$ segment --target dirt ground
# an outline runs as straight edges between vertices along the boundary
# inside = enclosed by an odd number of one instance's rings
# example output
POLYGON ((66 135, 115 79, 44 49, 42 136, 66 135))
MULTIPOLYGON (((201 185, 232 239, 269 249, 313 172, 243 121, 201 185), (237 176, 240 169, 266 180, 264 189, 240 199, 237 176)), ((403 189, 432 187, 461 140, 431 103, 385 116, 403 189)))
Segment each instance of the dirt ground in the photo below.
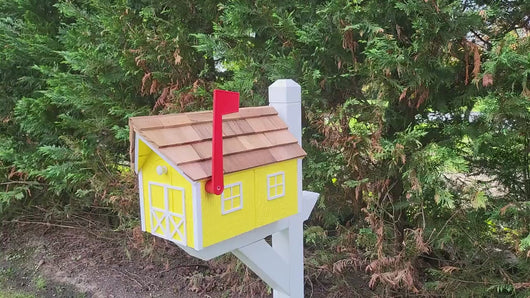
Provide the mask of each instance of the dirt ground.
POLYGON ((98 223, 79 226, 64 224, 52 225, 38 222, 20 221, 15 223, 0 224, 0 297, 184 297, 229 297, 238 296, 214 282, 225 272, 214 262, 205 262, 191 257, 173 245, 147 236, 135 230, 129 233, 118 232, 103 228, 96 228, 98 223))
MULTIPOLYGON (((69 221, 51 224, 37 220, 23 220, 0 223, 0 298, 55 297, 172 297, 271 297, 271 290, 249 270, 229 254, 210 261, 203 261, 190 256, 173 244, 141 232, 139 227, 125 232, 113 230, 99 220, 78 216, 69 221)), ((367 281, 354 273, 349 284, 340 296, 336 296, 336 291, 330 291, 330 284, 306 276, 306 297, 374 297, 373 293, 366 287, 367 281)))

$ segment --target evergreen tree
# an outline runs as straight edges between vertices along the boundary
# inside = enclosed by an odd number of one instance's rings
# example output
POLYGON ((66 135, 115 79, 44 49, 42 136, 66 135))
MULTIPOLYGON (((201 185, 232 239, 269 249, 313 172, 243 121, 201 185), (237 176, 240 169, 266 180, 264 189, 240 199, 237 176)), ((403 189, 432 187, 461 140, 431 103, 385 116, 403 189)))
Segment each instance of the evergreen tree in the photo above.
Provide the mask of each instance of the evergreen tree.
POLYGON ((302 84, 305 128, 304 145, 309 154, 304 163, 305 186, 322 194, 314 219, 305 239, 319 252, 310 260, 320 268, 332 265, 337 273, 359 264, 372 275, 370 284, 388 295, 395 291, 451 294, 456 292, 483 295, 501 292, 528 294, 527 278, 530 266, 523 258, 509 265, 497 249, 506 247, 519 256, 530 254, 530 214, 529 57, 530 4, 525 1, 376 1, 366 0, 292 1, 190 1, 107 0, 19 0, 0 3, 0 215, 15 211, 17 206, 37 204, 45 210, 73 213, 81 207, 110 206, 111 212, 126 216, 136 204, 132 174, 128 167, 128 117, 139 115, 210 108, 210 90, 215 87, 242 92, 242 105, 265 104, 267 88, 277 78, 291 78, 302 84), (458 183, 460 175, 485 174, 489 181, 470 180, 458 183), (493 193, 480 184, 499 186, 500 191, 493 193), (464 288, 457 280, 469 281, 464 288), (326 236, 326 229, 337 236, 326 236))
MULTIPOLYGON (((222 14, 212 35, 196 35, 201 43, 198 49, 221 63, 232 76, 223 82, 222 86, 243 91, 246 97, 263 103, 267 86, 277 78, 293 78, 302 85, 305 120, 309 126, 304 135, 313 147, 306 162, 306 183, 321 193, 320 212, 326 223, 351 224, 351 218, 364 217, 368 226, 364 229, 377 239, 367 247, 374 254, 366 270, 372 273, 371 285, 382 284, 389 289, 400 287, 417 293, 423 285, 418 280, 421 257, 427 255, 442 259, 448 245, 459 248, 457 259, 465 260, 471 257, 477 238, 493 239, 487 224, 491 214, 488 210, 499 210, 500 206, 487 202, 487 193, 475 187, 458 188, 450 177, 451 172, 486 171, 496 169, 502 184, 527 184, 528 160, 527 140, 528 110, 526 37, 520 37, 512 46, 521 50, 517 57, 498 54, 507 46, 491 47, 516 29, 528 30, 528 3, 517 1, 496 2, 448 1, 301 1, 299 2, 230 1, 221 6, 222 14), (496 121, 484 129, 490 134, 473 135, 477 122, 471 118, 484 98, 495 101, 487 107, 517 108, 515 112, 494 118, 493 110, 482 116, 496 121), (484 150, 483 146, 492 139, 510 141, 510 145, 500 147, 498 152, 484 150), (478 136, 475 147, 475 152, 468 148, 470 137, 478 136), (506 78, 488 87, 496 74, 506 78), (502 161, 510 161, 515 168, 501 166, 502 161), (509 84, 517 88, 507 94, 509 84), (475 158, 476 149, 483 153, 475 158), (451 220, 451 228, 445 228, 451 220)), ((490 277, 493 284, 500 279, 490 277)), ((487 264, 493 268, 501 264, 487 264)), ((353 264, 360 260, 349 260, 353 264)))
POLYGON ((183 109, 200 108, 202 102, 196 103, 193 93, 207 86, 202 73, 208 60, 194 50, 191 32, 211 32, 211 18, 215 17, 215 4, 207 1, 197 5, 179 1, 152 2, 148 1, 21 1, 5 6, 5 17, 2 24, 6 38, 2 54, 7 57, 1 69, 12 70, 5 73, 5 98, 8 104, 2 107, 3 125, 9 126, 0 149, 0 160, 3 166, 3 178, 9 190, 1 195, 0 206, 5 207, 12 203, 14 199, 36 199, 35 187, 42 189, 47 196, 40 204, 57 206, 69 213, 80 207, 115 203, 119 206, 134 206, 134 197, 130 192, 132 178, 127 162, 129 132, 127 124, 129 117, 173 106, 183 109), (19 178, 26 182, 12 181, 19 178))
POLYGON ((22 169, 24 164, 31 164, 38 161, 27 155, 35 145, 35 141, 20 132, 20 123, 15 119, 14 108, 23 97, 37 95, 39 91, 47 88, 45 77, 34 66, 38 64, 58 67, 61 58, 56 52, 60 48, 59 43, 55 37, 58 33, 61 17, 53 6, 56 1, 19 0, 21 1, 5 1, 0 4, 0 145, 0 185, 2 189, 0 193, 0 215, 4 212, 9 205, 32 194, 36 196, 42 188, 41 181, 35 177, 30 177, 22 169))

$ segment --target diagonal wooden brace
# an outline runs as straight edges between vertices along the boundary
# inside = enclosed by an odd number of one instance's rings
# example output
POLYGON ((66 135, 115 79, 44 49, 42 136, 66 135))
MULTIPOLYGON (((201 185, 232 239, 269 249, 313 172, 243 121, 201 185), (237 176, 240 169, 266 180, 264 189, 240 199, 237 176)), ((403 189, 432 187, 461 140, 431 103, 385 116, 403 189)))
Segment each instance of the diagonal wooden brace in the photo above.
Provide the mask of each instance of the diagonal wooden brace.
POLYGON ((276 232, 272 237, 272 246, 262 239, 258 241, 234 250, 231 252, 244 263, 265 282, 274 289, 274 297, 303 297, 303 221, 307 220, 319 196, 317 193, 303 191, 301 214, 289 218, 290 223, 287 228, 276 232))
POLYGON ((284 260, 266 241, 262 239, 251 244, 232 251, 234 255, 240 259, 244 263, 265 282, 275 290, 279 290, 288 295, 290 294, 289 287, 290 282, 289 273, 290 272, 289 265, 284 260))

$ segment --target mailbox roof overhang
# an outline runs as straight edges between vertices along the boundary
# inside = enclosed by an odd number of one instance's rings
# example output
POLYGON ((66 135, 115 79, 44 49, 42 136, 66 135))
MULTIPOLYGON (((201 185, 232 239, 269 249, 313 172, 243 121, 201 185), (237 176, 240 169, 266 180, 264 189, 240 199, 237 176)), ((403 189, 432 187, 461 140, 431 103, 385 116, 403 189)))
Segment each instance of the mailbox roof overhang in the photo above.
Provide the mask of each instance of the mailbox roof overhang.
MULTIPOLYGON (((296 139, 288 130, 287 126, 273 107, 267 106, 240 108, 239 112, 223 116, 223 145, 224 173, 226 174, 297 158, 301 158, 306 155, 305 151, 301 148, 296 139)), ((212 149, 212 123, 213 115, 212 111, 175 114, 133 117, 129 119, 131 146, 131 165, 135 164, 135 133, 139 135, 173 164, 192 180, 197 181, 210 178, 212 171, 211 167, 212 149)))

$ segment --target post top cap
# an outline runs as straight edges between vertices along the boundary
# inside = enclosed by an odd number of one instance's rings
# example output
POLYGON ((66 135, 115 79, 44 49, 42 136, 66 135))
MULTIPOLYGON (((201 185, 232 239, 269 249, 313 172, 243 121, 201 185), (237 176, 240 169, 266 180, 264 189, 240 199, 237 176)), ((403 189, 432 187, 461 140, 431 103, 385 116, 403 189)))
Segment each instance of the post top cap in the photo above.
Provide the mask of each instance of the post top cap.
POLYGON ((269 86, 269 103, 296 103, 301 102, 301 87, 298 83, 291 79, 281 79, 276 81, 269 86))

